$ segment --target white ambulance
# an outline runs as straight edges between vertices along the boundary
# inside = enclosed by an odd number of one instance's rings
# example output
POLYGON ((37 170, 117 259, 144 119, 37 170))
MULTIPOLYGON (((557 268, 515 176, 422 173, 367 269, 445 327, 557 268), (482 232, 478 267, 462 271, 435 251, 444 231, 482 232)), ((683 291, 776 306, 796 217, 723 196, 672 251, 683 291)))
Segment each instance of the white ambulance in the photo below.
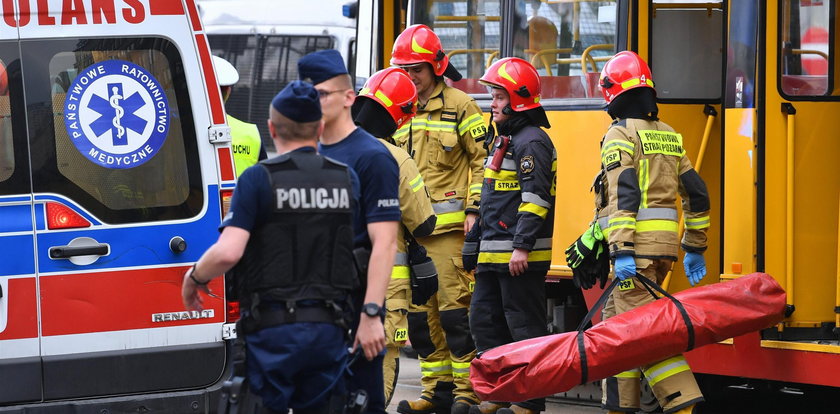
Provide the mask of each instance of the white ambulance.
POLYGON ((161 412, 184 413, 215 411, 220 383, 229 376, 229 345, 223 333, 228 316, 221 277, 209 286, 217 294, 206 299, 203 312, 185 312, 179 295, 183 272, 216 240, 224 203, 228 203, 235 181, 225 116, 205 33, 193 0, 5 0, 0 3, 0 239, 0 412, 161 412))

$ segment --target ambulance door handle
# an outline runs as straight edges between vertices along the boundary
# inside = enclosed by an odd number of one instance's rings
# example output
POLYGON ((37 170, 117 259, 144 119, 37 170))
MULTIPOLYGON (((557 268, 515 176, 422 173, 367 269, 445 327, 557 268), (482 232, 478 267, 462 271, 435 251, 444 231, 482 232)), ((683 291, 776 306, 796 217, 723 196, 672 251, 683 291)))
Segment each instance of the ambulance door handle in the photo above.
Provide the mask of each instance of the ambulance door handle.
POLYGON ((110 249, 109 244, 95 244, 97 245, 83 246, 54 246, 49 249, 49 256, 53 259, 65 259, 77 256, 103 256, 108 254, 110 249))

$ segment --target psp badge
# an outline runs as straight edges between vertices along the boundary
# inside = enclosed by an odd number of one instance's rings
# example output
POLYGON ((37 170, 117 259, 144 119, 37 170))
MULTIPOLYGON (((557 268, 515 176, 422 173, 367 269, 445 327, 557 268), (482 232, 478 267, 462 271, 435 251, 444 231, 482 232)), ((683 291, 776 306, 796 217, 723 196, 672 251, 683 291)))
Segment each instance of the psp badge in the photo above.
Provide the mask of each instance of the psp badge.
POLYGON ((159 152, 167 136, 170 119, 169 104, 164 90, 156 78, 143 68, 133 63, 120 60, 108 60, 91 65, 80 72, 71 85, 64 102, 66 129, 75 147, 92 162, 106 168, 119 169, 133 168, 146 163, 159 152))

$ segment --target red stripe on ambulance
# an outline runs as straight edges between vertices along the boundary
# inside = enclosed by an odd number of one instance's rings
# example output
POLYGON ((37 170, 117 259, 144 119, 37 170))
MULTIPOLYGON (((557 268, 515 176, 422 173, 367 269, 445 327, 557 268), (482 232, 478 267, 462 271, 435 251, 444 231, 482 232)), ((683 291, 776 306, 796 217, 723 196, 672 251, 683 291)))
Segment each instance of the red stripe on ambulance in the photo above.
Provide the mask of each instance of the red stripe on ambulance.
POLYGON ((209 97, 211 114, 213 124, 217 125, 225 123, 225 114, 220 90, 212 64, 212 58, 210 52, 208 43, 205 35, 201 34, 196 34, 196 43, 198 47, 199 55, 209 97))
MULTIPOLYGON (((40 278, 41 296, 41 330, 43 336, 90 333, 131 329, 141 329, 224 322, 224 303, 222 299, 204 295, 204 309, 213 309, 214 317, 179 320, 164 319, 155 322, 152 315, 161 314, 180 315, 184 310, 180 292, 184 273, 187 267, 156 268, 64 275, 44 276, 40 278)), ((210 283, 210 290, 222 295, 224 291, 222 278, 218 278, 210 283)))
POLYGON ((5 297, 8 302, 8 309, 6 327, 0 334, 0 340, 5 340, 29 338, 38 338, 36 290, 35 277, 29 278, 16 278, 8 280, 8 292, 4 292, 5 297))
POLYGON ((186 4, 193 27, 193 30, 197 32, 202 31, 201 20, 197 9, 194 0, 186 0, 186 4))
POLYGON ((235 179, 232 159, 231 155, 231 151, 229 147, 219 147, 218 150, 219 166, 221 178, 222 181, 231 181, 235 179))
POLYGON ((183 15, 185 14, 183 6, 180 1, 174 0, 149 0, 150 4, 150 15, 183 15))

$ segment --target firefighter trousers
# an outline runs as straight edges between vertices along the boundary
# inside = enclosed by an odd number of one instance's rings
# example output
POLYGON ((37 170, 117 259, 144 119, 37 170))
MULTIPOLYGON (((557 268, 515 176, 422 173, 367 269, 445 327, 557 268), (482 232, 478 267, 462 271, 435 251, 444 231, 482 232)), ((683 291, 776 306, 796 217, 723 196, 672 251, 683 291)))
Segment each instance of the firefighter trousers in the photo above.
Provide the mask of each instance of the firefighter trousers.
MULTIPOLYGON (((602 381, 602 407, 609 410, 624 412, 637 412, 640 407, 640 397, 641 375, 645 376, 664 413, 671 413, 696 403, 703 401, 703 396, 685 358, 680 354, 636 369, 625 371, 602 381)), ((628 279, 613 290, 603 309, 603 320, 651 302, 654 300, 650 292, 640 283, 626 283, 633 280, 628 279)), ((660 285, 674 262, 666 259, 648 259, 636 258, 637 272, 660 285)))
POLYGON ((408 338, 408 322, 407 318, 410 295, 410 281, 406 272, 398 272, 394 271, 389 284, 385 304, 386 311, 385 320, 386 352, 383 363, 383 373, 385 389, 385 407, 389 405, 398 379, 399 371, 399 354, 400 348, 404 347, 408 338))
POLYGON ((464 270, 461 255, 464 239, 463 231, 458 230, 417 239, 419 243, 425 247, 437 270, 439 279, 438 293, 422 306, 410 304, 408 319, 409 325, 409 336, 412 346, 419 356, 421 371, 422 397, 433 399, 436 394, 445 401, 453 399, 445 395, 451 390, 455 400, 462 400, 467 403, 474 404, 478 402, 469 379, 469 371, 470 363, 475 355, 475 346, 469 328, 469 307, 474 279, 472 275, 464 270))
MULTIPOLYGON (((471 308, 470 325, 479 351, 483 351, 500 345, 531 338, 547 335, 545 284, 545 272, 527 271, 523 274, 515 277, 506 272, 482 272, 476 274, 476 281, 471 308)), ((545 411, 545 399, 535 399, 521 402, 511 401, 517 405, 533 411, 545 411)))

